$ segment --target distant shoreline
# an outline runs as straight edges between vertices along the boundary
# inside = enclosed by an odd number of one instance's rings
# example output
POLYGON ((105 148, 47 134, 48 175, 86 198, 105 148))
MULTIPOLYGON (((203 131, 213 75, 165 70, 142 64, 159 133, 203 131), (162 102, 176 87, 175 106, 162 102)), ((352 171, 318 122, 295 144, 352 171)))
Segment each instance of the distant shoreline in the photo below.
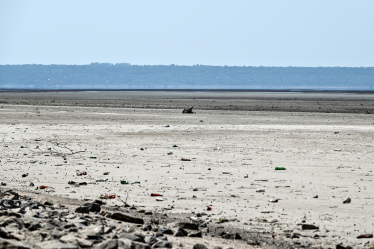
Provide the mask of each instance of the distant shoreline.
POLYGON ((265 92, 272 93, 340 93, 344 94, 348 93, 353 94, 374 94, 374 90, 322 90, 300 89, 0 89, 0 92, 250 92, 267 93, 265 92))

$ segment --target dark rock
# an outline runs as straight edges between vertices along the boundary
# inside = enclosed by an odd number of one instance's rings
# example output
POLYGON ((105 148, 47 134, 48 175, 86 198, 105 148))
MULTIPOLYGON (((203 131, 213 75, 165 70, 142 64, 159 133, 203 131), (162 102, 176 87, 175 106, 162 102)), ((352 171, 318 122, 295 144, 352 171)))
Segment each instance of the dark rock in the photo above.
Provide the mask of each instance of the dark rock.
POLYGON ((2 223, 0 223, 0 226, 5 227, 10 226, 8 225, 12 225, 16 228, 20 230, 24 228, 25 228, 25 226, 23 220, 19 218, 13 217, 9 217, 2 221, 2 223))
POLYGON ((53 203, 47 201, 43 203, 45 204, 43 205, 48 206, 53 206, 53 203))
POLYGON ((170 229, 163 229, 165 230, 161 230, 162 234, 171 235, 173 235, 174 232, 170 229))
POLYGON ((77 213, 89 213, 90 208, 87 206, 80 206, 82 207, 78 207, 75 211, 77 213))
POLYGON ((116 249, 118 248, 118 244, 117 240, 113 239, 111 240, 107 240, 101 243, 97 244, 92 248, 96 249, 116 249))
POLYGON ((311 224, 302 224, 302 230, 311 230, 318 229, 320 228, 316 226, 311 224))
POLYGON ((223 249, 223 248, 219 246, 216 246, 212 249, 223 249))
POLYGON ((152 247, 153 248, 172 248, 172 243, 168 241, 158 240, 158 242, 154 243, 152 247))
POLYGON ((200 237, 201 239, 202 235, 202 232, 200 231, 192 231, 194 232, 190 232, 188 235, 188 237, 200 237))
POLYGON ((352 249, 352 247, 350 246, 343 246, 341 242, 340 244, 338 244, 336 245, 336 249, 352 249))
POLYGON ((15 207, 14 202, 13 200, 9 199, 5 199, 1 200, 1 201, 0 205, 7 209, 11 209, 15 207))
POLYGON ((181 228, 194 230, 198 230, 199 228, 198 224, 185 222, 180 222, 176 224, 178 225, 177 226, 181 228))
POLYGON ((229 239, 238 240, 243 238, 237 233, 229 233, 222 236, 224 239, 229 239))
POLYGON ((64 249, 76 249, 81 248, 77 245, 76 245, 69 243, 65 243, 58 240, 52 240, 48 241, 40 242, 36 244, 35 244, 33 248, 36 249, 49 249, 53 248, 64 249))
POLYGON ((30 226, 27 227, 29 231, 34 231, 42 228, 41 224, 39 223, 31 223, 30 226))
POLYGON ((133 215, 121 212, 116 212, 111 215, 112 220, 113 219, 114 219, 127 222, 139 224, 144 224, 144 220, 141 218, 134 216, 133 215))
POLYGON ((198 243, 194 245, 193 248, 194 249, 209 249, 203 244, 198 243))
POLYGON ((22 215, 20 213, 16 213, 11 211, 8 211, 8 216, 11 217, 22 218, 22 215))
POLYGON ((143 225, 142 228, 143 231, 151 231, 152 230, 152 226, 149 224, 147 225, 143 225))
POLYGON ((3 239, 0 238, 0 248, 5 249, 30 249, 32 248, 28 246, 16 241, 11 240, 3 239))
POLYGON ((4 228, 0 227, 0 238, 5 238, 5 239, 9 238, 9 234, 4 228))
POLYGON ((301 234, 295 233, 293 233, 291 237, 293 239, 302 237, 301 236, 301 234))
POLYGON ((183 237, 187 236, 188 232, 187 234, 187 231, 182 228, 176 228, 175 230, 174 228, 174 232, 173 236, 176 237, 183 237))
POLYGON ((100 205, 96 203, 92 203, 90 207, 89 206, 89 211, 92 212, 100 212, 101 210, 101 205, 100 205))

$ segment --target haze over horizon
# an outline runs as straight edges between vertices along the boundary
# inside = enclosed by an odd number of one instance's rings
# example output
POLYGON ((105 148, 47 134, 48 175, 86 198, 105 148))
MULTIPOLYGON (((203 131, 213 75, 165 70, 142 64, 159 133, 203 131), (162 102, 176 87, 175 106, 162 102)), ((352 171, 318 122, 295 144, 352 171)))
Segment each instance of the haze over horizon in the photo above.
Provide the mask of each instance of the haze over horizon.
POLYGON ((149 0, 131 1, 114 0, 109 2, 94 0, 71 1, 21 0, 10 1, 0 0, 0 64, 89 64, 93 62, 106 63, 129 63, 133 65, 187 65, 250 66, 341 67, 373 67, 374 49, 374 33, 370 31, 374 24, 374 1, 367 0, 355 1, 299 1, 295 0, 279 1, 274 0, 262 1, 237 0, 231 1, 175 1, 167 0, 153 1, 149 0))

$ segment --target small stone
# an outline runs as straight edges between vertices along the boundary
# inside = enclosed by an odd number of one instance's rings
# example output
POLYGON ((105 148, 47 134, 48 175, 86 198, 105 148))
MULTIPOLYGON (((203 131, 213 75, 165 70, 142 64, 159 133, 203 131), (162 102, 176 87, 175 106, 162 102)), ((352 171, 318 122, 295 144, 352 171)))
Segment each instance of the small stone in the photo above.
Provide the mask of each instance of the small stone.
POLYGON ((204 244, 198 243, 194 245, 193 248, 194 249, 208 249, 204 244))
POLYGON ((348 198, 343 201, 344 204, 349 203, 351 203, 351 198, 348 198))
POLYGON ((196 231, 198 232, 192 231, 194 232, 190 232, 187 237, 197 237, 201 238, 202 236, 202 232, 200 231, 196 231))
POLYGON ((188 232, 187 234, 187 231, 182 228, 176 228, 175 230, 174 228, 174 232, 173 236, 176 237, 183 237, 187 236, 188 232))
POLYGON ((318 229, 320 228, 316 226, 311 224, 302 224, 302 230, 311 230, 318 229))
POLYGON ((127 222, 139 224, 144 224, 144 220, 141 218, 136 217, 132 215, 121 212, 116 212, 111 215, 111 218, 114 219, 127 222))
POLYGON ((92 212, 99 212, 101 211, 101 207, 100 205, 96 203, 92 203, 90 207, 89 206, 89 211, 92 212))
POLYGON ((173 231, 170 229, 163 229, 165 230, 161 230, 162 234, 173 235, 173 231))
POLYGON ((87 206, 80 206, 82 207, 78 207, 75 211, 77 213, 89 213, 89 207, 87 206))
POLYGON ((226 239, 229 239, 238 240, 243 238, 237 233, 228 233, 230 234, 226 234, 222 236, 222 237, 226 239))

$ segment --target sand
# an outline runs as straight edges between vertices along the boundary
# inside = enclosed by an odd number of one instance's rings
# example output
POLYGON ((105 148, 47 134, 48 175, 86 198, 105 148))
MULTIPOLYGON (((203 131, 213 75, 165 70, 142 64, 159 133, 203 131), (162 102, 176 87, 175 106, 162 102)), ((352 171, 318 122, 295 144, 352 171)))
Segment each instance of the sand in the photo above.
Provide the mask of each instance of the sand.
MULTIPOLYGON (((374 129, 373 117, 360 107, 363 99, 370 114, 374 101, 373 95, 343 94, 328 95, 318 94, 298 94, 291 101, 288 94, 276 93, 229 93, 224 100, 218 93, 133 93, 133 101, 129 93, 48 93, 1 93, 0 115, 1 179, 10 188, 29 191, 40 185, 52 186, 51 192, 36 190, 52 196, 79 199, 96 199, 102 194, 115 194, 129 203, 147 209, 167 213, 171 217, 189 217, 198 213, 207 213, 212 223, 224 217, 231 221, 221 225, 241 228, 247 231, 262 232, 282 236, 286 230, 304 235, 298 241, 303 244, 312 241, 325 247, 340 243, 356 245, 369 241, 355 239, 360 234, 373 232, 373 212, 374 196, 372 192, 373 133, 374 129), (271 101, 278 101, 278 111, 249 111, 249 106, 268 106, 271 101), (320 230, 302 231, 300 225, 304 222, 318 226, 320 230), (181 105, 195 107, 196 114, 182 114, 181 105), (68 185, 68 181, 87 182, 88 186, 74 187, 68 185), (324 99, 323 110, 330 109, 329 113, 323 113, 317 104, 317 99, 324 99), (161 193, 166 200, 157 202, 151 193, 161 193), (76 176, 76 170, 88 172, 86 176, 76 176), (300 106, 298 112, 288 110, 290 106, 300 106), (135 184, 121 185, 120 180, 139 183, 135 184), (165 106, 171 97, 177 104, 165 106), (95 182, 100 178, 108 178, 108 182, 95 182), (265 193, 256 193, 258 188, 265 188, 265 193), (342 204, 348 196, 352 201, 348 204, 342 204), (278 203, 270 203, 268 199, 278 199, 278 203), (351 108, 357 111, 338 111, 351 108), (274 170, 284 166, 286 170, 274 170), (35 187, 29 187, 30 182, 34 183, 35 187), (27 178, 20 176, 28 172, 27 178), (208 205, 213 210, 207 211, 208 205)), ((121 201, 117 198, 108 201, 110 205, 122 205, 121 201)))

